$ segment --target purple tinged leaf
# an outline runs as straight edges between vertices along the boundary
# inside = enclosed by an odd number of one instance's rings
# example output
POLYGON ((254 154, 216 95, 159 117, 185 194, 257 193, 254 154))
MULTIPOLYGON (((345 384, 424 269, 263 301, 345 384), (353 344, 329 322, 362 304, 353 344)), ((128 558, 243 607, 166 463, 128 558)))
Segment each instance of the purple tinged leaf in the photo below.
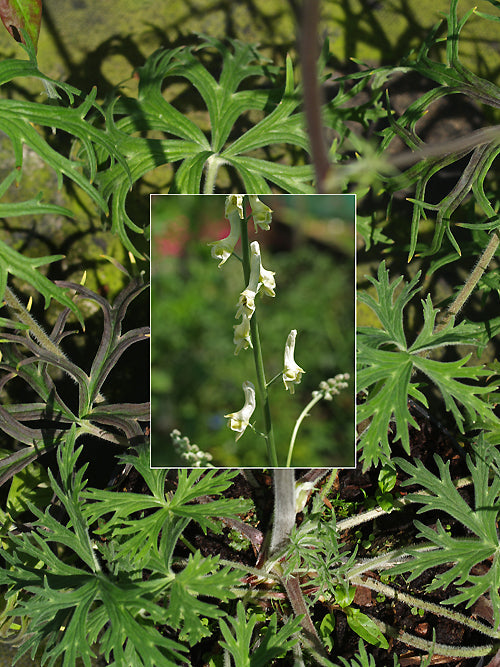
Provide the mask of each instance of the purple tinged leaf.
POLYGON ((0 0, 0 17, 4 25, 8 31, 16 41, 26 44, 22 31, 26 31, 36 50, 38 41, 42 12, 42 4, 41 0, 0 0))

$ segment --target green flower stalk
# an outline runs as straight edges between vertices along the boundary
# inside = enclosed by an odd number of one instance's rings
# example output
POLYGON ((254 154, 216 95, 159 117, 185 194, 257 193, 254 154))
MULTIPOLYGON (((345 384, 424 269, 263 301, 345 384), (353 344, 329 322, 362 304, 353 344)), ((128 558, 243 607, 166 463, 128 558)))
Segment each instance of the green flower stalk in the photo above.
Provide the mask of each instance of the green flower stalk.
POLYGON ((235 413, 231 413, 223 416, 229 419, 229 427, 234 431, 238 433, 236 441, 241 437, 249 424, 249 421, 256 407, 255 388, 253 384, 249 381, 245 381, 242 385, 245 397, 245 403, 242 409, 235 413))
MULTIPOLYGON (((264 294, 274 297, 276 288, 275 273, 262 266, 259 242, 249 243, 247 226, 249 218, 245 217, 245 196, 232 194, 226 198, 225 213, 231 224, 230 234, 223 240, 210 243, 213 257, 220 260, 219 268, 224 264, 233 252, 241 234, 242 255, 241 259, 246 287, 240 294, 235 317, 241 319, 240 323, 233 326, 234 332, 233 339, 236 356, 241 350, 252 348, 254 355, 259 397, 262 407, 265 426, 263 434, 266 441, 269 464, 276 467, 278 464, 274 440, 265 373, 258 327, 255 315, 255 298, 261 287, 264 294)), ((253 383, 247 382, 243 386, 246 400, 243 408, 238 412, 225 415, 229 420, 229 427, 238 433, 237 441, 248 425, 250 417, 255 408, 255 389, 253 383)), ((258 199, 257 195, 248 195, 256 232, 258 228, 266 230, 270 228, 272 210, 258 199)))
POLYGON ((348 373, 338 374, 333 378, 330 378, 326 381, 320 382, 319 389, 312 392, 312 400, 308 403, 299 416, 297 420, 291 437, 287 459, 287 467, 291 466, 291 461, 294 447, 298 431, 305 417, 309 416, 309 411, 322 399, 331 401, 335 395, 339 395, 340 391, 348 387, 347 381, 350 377, 348 373))
MULTIPOLYGON (((265 426, 264 435, 266 442, 268 457, 271 466, 277 467, 278 463, 274 438, 267 386, 258 326, 256 314, 253 314, 250 320, 250 333, 254 357, 259 395, 261 402, 265 426)), ((247 284, 252 286, 251 279, 252 268, 251 267, 250 246, 248 236, 247 219, 240 221, 241 230, 242 250, 242 258, 244 277, 247 284)), ((256 264, 256 252, 258 245, 253 247, 254 267, 256 264)), ((258 209, 258 200, 256 197, 252 202, 255 209, 258 209)), ((266 207, 267 211, 266 215, 270 215, 271 209, 266 207)), ((259 252, 259 267, 260 265, 260 250, 259 252)), ((265 224, 264 219, 262 224, 265 224)))

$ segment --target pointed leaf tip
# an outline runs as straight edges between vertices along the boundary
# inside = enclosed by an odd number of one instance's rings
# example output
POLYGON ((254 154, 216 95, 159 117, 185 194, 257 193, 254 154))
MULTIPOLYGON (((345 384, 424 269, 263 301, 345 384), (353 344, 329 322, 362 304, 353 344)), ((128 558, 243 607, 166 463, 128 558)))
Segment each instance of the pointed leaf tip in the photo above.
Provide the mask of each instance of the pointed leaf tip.
POLYGON ((42 4, 41 0, 0 0, 0 18, 8 31, 16 41, 26 44, 25 36, 23 32, 27 34, 33 44, 36 53, 38 41, 42 11, 42 4))

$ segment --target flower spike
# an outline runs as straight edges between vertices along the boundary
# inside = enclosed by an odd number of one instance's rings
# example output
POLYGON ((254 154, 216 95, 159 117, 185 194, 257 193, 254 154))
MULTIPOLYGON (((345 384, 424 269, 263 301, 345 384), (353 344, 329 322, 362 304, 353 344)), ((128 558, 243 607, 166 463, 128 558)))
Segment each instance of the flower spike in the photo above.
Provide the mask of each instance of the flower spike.
POLYGON ((299 384, 301 380, 301 375, 306 372, 301 367, 297 365, 294 359, 295 339, 296 341, 297 330, 292 330, 287 339, 284 355, 284 362, 283 379, 285 387, 292 395, 295 389, 294 384, 299 384))
POLYGON ((245 397, 245 403, 242 409, 235 413, 231 413, 223 416, 229 419, 228 425, 230 429, 237 432, 236 441, 239 439, 246 429, 249 424, 249 421, 256 407, 255 388, 253 384, 249 381, 245 381, 242 385, 245 397))

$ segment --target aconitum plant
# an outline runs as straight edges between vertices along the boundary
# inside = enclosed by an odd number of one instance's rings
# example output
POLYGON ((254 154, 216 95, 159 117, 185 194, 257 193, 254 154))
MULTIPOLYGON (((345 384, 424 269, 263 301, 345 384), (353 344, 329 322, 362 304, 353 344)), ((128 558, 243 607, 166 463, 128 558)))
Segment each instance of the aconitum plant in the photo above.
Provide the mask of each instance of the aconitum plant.
MULTIPOLYGON (((205 284, 211 285, 217 278, 216 273, 229 273, 229 295, 219 298, 232 309, 235 325, 221 317, 222 330, 219 335, 228 341, 232 333, 233 357, 253 357, 253 364, 245 364, 239 385, 230 384, 231 402, 218 408, 225 422, 219 421, 220 439, 228 440, 228 428, 231 432, 231 446, 244 464, 246 447, 260 450, 259 464, 275 466, 294 466, 293 453, 299 427, 310 408, 324 398, 334 396, 330 388, 338 392, 348 388, 351 369, 350 360, 345 360, 345 366, 334 377, 318 378, 313 386, 313 399, 298 419, 295 427, 288 426, 288 445, 278 447, 274 424, 277 413, 272 406, 274 396, 280 391, 293 395, 305 376, 318 375, 318 368, 305 368, 304 347, 309 337, 300 330, 300 303, 295 310, 288 309, 285 320, 291 328, 284 329, 279 320, 272 337, 279 341, 280 351, 274 348, 270 364, 268 358, 267 319, 271 310, 280 309, 280 272, 273 270, 273 258, 266 249, 266 234, 272 233, 273 221, 273 209, 257 195, 230 194, 224 200, 224 235, 220 239, 203 244, 203 251, 210 250, 211 258, 217 261, 217 265, 208 266, 204 273, 205 284), (251 240, 248 228, 259 239, 251 240), (271 397, 270 388, 275 382, 276 386, 271 397), (243 406, 239 390, 240 386, 243 392, 243 406), (240 284, 238 294, 237 280, 240 284)), ((155 419, 153 415, 152 434, 152 461, 153 465, 162 448, 176 449, 184 465, 194 463, 198 465, 215 464, 210 449, 202 444, 198 447, 184 440, 192 434, 183 432, 184 438, 180 437, 177 422, 168 441, 155 434, 155 419), (211 458, 204 458, 200 452, 206 452, 211 458)), ((155 320, 155 304, 164 298, 160 286, 152 294, 153 327, 158 331, 163 323, 155 320)), ((327 196, 325 202, 329 208, 331 220, 325 224, 334 225, 336 196, 327 196)), ((345 322, 347 335, 353 336, 354 321, 345 322)), ((354 400, 346 419, 354 426, 354 400)), ((351 432, 352 462, 354 458, 354 427, 351 432)), ((161 364, 162 360, 153 358, 153 374, 156 363, 161 364)), ((327 462, 317 458, 316 464, 324 466, 327 462)), ((323 314, 317 311, 317 322, 321 321, 323 314)), ((153 235, 153 249, 157 243, 153 235)), ((201 197, 212 199, 212 194, 201 197)), ((354 199, 349 194, 343 198, 354 199)), ((301 196, 293 201, 297 204, 301 196)), ((221 207, 223 199, 218 197, 221 207)), ((183 262, 184 271, 189 272, 183 262)), ((347 298, 353 298, 353 291, 347 298)), ((214 381, 207 378, 207 384, 214 381)))

